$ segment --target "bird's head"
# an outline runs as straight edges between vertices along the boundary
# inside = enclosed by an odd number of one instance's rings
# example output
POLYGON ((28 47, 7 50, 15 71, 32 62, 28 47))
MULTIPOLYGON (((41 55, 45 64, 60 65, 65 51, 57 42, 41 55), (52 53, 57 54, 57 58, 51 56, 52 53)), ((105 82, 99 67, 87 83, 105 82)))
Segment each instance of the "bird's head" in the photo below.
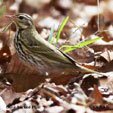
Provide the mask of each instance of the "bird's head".
POLYGON ((14 23, 15 23, 18 28, 23 29, 32 28, 34 26, 31 16, 27 15, 29 14, 22 13, 18 13, 20 14, 12 15, 5 15, 10 18, 11 18, 14 23))

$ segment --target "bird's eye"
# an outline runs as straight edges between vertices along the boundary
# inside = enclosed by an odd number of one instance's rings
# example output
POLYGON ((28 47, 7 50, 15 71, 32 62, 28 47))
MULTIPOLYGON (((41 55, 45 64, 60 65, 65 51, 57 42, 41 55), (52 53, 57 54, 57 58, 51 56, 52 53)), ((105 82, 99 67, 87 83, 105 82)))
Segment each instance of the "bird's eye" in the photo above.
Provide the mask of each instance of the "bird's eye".
POLYGON ((19 16, 19 20, 20 18, 21 20, 25 18, 23 16, 19 16))

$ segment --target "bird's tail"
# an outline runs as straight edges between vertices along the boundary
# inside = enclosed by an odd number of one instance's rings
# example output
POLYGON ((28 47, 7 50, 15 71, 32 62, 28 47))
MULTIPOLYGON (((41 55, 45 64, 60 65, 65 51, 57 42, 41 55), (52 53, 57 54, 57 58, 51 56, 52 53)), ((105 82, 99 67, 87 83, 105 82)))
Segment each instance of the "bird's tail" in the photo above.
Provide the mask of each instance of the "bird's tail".
POLYGON ((99 72, 89 69, 81 65, 71 57, 68 55, 59 50, 65 57, 67 57, 70 62, 75 65, 76 70, 80 72, 87 73, 93 73, 101 75, 99 72))
POLYGON ((78 69, 78 71, 85 73, 93 73, 101 75, 100 74, 100 73, 91 69, 89 69, 83 66, 78 63, 75 63, 75 65, 78 69))

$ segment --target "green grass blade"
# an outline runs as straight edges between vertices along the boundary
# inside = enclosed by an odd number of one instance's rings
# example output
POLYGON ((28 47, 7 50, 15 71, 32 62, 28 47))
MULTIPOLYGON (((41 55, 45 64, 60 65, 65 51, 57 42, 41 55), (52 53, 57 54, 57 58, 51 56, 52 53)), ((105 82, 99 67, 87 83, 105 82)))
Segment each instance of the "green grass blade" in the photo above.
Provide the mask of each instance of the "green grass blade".
POLYGON ((65 53, 72 51, 78 48, 75 48, 77 47, 73 48, 70 48, 63 51, 65 53))
POLYGON ((50 43, 53 39, 53 35, 55 26, 54 24, 51 28, 50 34, 48 40, 50 43))
POLYGON ((92 43, 97 41, 98 40, 102 39, 104 37, 100 37, 90 40, 88 40, 79 44, 75 45, 76 46, 74 47, 81 48, 92 43))
POLYGON ((60 47, 59 50, 66 48, 70 48, 74 46, 68 45, 64 45, 60 47))
POLYGON ((6 10, 6 6, 5 5, 1 7, 3 8, 0 9, 0 18, 1 18, 6 10))
POLYGON ((57 44, 60 37, 60 35, 65 25, 69 18, 69 16, 67 16, 62 23, 59 29, 57 34, 55 46, 57 44))
POLYGON ((69 52, 78 48, 81 48, 94 42, 100 39, 102 39, 102 37, 99 37, 97 38, 83 42, 74 46, 62 45, 64 46, 60 47, 60 49, 67 48, 69 48, 63 51, 65 53, 69 52))
POLYGON ((51 42, 50 40, 50 44, 53 44, 55 37, 56 36, 53 36, 51 42))

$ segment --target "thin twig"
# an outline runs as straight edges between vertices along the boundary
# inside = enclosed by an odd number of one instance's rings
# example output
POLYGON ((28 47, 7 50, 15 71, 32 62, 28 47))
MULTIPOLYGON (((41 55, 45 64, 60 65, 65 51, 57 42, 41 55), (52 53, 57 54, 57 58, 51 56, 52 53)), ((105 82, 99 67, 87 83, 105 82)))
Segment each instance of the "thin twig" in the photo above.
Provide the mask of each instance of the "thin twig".
POLYGON ((98 12, 97 21, 98 33, 100 30, 100 17, 99 19, 100 12, 99 8, 100 4, 99 0, 97 0, 97 6, 98 12))
POLYGON ((7 88, 3 89, 0 93, 0 96, 8 89, 7 88))
POLYGON ((0 33, 3 33, 7 31, 12 24, 14 22, 12 21, 10 22, 6 25, 6 26, 1 29, 0 28, 0 33))

